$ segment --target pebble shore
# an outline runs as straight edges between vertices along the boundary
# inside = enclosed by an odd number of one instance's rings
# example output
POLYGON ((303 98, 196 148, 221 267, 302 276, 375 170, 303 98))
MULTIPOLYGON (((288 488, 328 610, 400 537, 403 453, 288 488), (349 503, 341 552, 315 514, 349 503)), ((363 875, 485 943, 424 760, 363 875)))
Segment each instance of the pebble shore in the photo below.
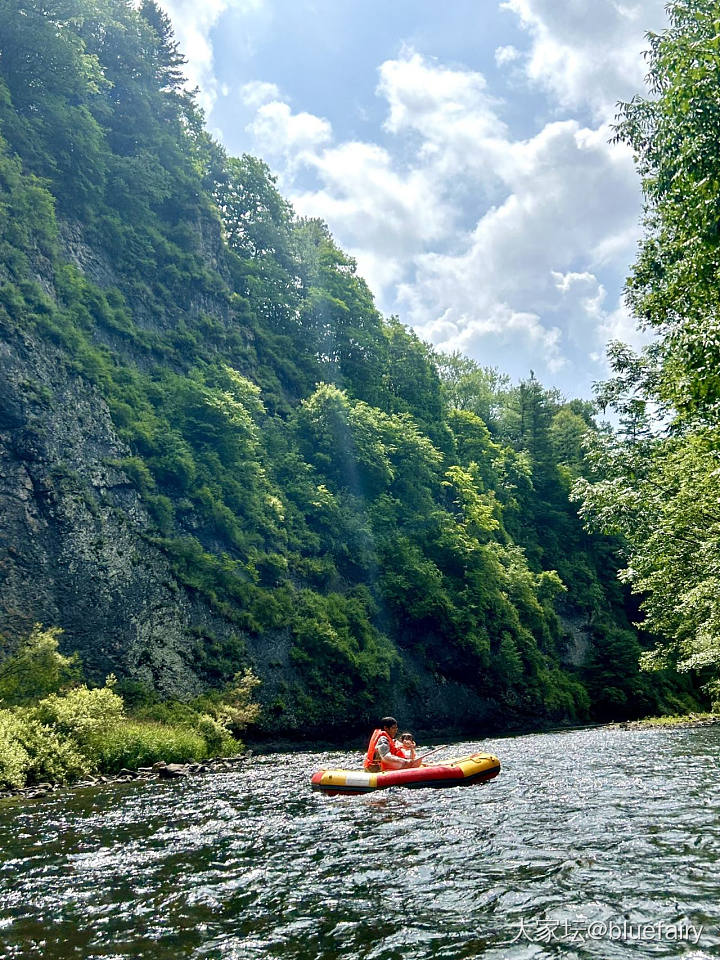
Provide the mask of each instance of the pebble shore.
POLYGON ((29 799, 46 797, 61 790, 85 788, 103 784, 126 783, 137 781, 145 781, 173 779, 231 771, 248 762, 252 756, 252 749, 234 756, 213 758, 206 761, 185 764, 158 762, 150 767, 141 767, 136 770, 123 768, 116 774, 100 774, 89 776, 70 784, 39 783, 20 788, 12 788, 0 791, 0 798, 20 797, 29 799))
POLYGON ((715 725, 720 723, 720 715, 711 714, 690 714, 686 716, 672 717, 656 717, 635 721, 631 721, 609 724, 611 728, 621 729, 644 730, 661 728, 666 729, 695 728, 715 725))

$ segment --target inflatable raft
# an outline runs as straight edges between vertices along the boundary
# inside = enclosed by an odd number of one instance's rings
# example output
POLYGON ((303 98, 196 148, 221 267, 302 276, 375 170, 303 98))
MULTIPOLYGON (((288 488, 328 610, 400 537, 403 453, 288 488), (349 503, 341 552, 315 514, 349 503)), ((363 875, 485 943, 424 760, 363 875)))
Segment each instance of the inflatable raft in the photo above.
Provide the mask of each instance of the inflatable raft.
POLYGON ((362 794, 390 787, 427 788, 443 788, 481 783, 496 777, 500 771, 500 761, 495 755, 477 753, 470 756, 421 767, 375 773, 339 769, 321 770, 314 773, 311 779, 311 789, 330 795, 345 794, 362 794))

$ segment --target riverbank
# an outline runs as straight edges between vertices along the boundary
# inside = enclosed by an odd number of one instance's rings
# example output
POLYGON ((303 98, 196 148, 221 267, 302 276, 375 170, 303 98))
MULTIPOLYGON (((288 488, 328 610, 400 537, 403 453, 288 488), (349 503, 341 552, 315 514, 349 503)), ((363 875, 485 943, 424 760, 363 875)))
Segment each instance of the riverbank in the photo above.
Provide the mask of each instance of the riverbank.
POLYGON ((122 697, 116 678, 109 675, 103 687, 90 687, 85 683, 76 657, 66 657, 58 651, 58 630, 43 630, 38 626, 23 640, 15 654, 4 661, 0 675, 0 791, 31 796, 46 794, 55 785, 101 782, 164 770, 170 777, 176 770, 178 777, 242 754, 245 748, 238 735, 259 717, 259 706, 252 700, 252 693, 259 682, 250 671, 236 675, 224 689, 209 692, 189 702, 161 701, 129 685, 124 691, 130 702, 122 697))
POLYGON ((0 790, 0 801, 16 797, 27 799, 42 798, 54 793, 106 784, 114 784, 144 781, 156 781, 208 775, 231 771, 247 764, 253 756, 253 750, 248 750, 233 756, 217 757, 198 763, 168 763, 160 761, 150 766, 134 769, 122 769, 116 774, 104 774, 88 775, 71 783, 44 782, 22 787, 13 787, 0 790))
POLYGON ((673 729, 678 728, 691 728, 709 726, 720 724, 720 714, 714 713, 692 713, 685 715, 650 717, 635 721, 627 721, 608 725, 612 728, 643 730, 653 728, 673 729))

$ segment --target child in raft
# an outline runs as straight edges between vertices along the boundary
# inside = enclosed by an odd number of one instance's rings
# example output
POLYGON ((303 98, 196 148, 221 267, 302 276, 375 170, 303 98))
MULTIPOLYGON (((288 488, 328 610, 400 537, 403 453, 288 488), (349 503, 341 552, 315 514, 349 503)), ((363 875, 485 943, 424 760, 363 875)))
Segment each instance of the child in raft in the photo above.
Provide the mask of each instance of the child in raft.
POLYGON ((406 732, 402 734, 397 743, 406 759, 414 760, 416 759, 416 755, 415 751, 416 745, 413 734, 409 732, 406 732))

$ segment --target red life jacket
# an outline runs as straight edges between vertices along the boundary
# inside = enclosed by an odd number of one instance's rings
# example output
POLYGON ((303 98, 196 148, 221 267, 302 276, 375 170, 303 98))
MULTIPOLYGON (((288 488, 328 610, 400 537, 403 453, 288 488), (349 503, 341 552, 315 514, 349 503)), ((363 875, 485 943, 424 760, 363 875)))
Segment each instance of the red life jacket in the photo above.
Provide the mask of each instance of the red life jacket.
POLYGON ((381 770, 390 769, 395 768, 385 766, 381 757, 378 761, 375 757, 375 754, 378 741, 382 735, 387 737, 390 748, 390 753, 401 758, 405 759, 405 756, 401 749, 396 746, 394 739, 383 728, 374 730, 370 740, 364 763, 365 770, 370 770, 377 769, 378 762, 381 770))

